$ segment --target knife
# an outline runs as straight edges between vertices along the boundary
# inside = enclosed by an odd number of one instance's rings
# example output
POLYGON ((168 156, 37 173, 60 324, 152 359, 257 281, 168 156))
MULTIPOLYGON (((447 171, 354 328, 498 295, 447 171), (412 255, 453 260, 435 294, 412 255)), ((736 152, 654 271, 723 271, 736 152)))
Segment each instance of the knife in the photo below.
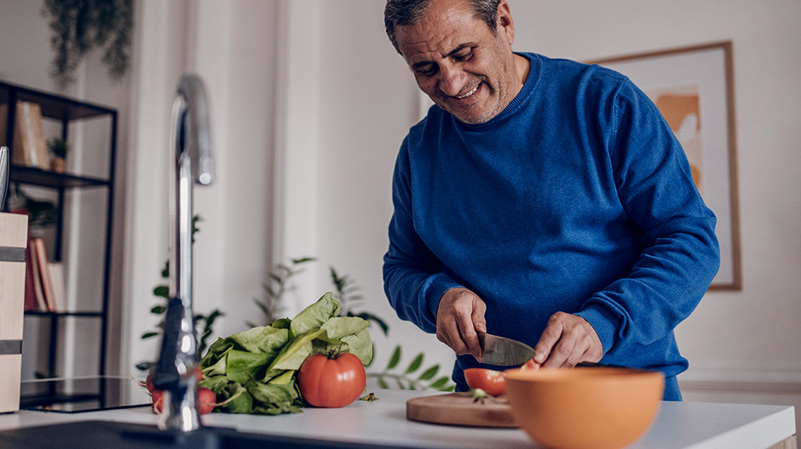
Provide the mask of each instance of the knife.
POLYGON ((511 339, 487 333, 478 332, 480 346, 482 350, 482 363, 500 366, 518 366, 524 364, 536 354, 535 350, 531 347, 521 342, 511 339))
POLYGON ((3 145, 0 149, 0 211, 4 211, 5 202, 7 194, 9 182, 10 163, 9 158, 9 148, 3 145))

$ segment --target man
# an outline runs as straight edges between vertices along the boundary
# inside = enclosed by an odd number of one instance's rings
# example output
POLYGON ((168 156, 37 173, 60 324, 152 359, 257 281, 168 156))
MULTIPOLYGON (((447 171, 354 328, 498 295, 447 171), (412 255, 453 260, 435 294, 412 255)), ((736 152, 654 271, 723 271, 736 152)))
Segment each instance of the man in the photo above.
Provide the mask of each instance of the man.
POLYGON ((514 27, 509 5, 503 0, 388 0, 385 11, 385 23, 390 40, 409 65, 420 89, 435 102, 426 118, 412 128, 400 148, 393 180, 394 213, 389 228, 390 246, 384 258, 385 292, 400 317, 435 335, 458 354, 453 376, 459 390, 466 390, 462 369, 480 365, 481 353, 476 332, 491 332, 529 343, 537 351, 534 361, 542 367, 571 367, 586 361, 660 370, 666 374, 665 400, 681 400, 676 376, 689 366, 678 350, 672 329, 694 310, 720 266, 714 216, 701 199, 693 183, 684 152, 652 102, 624 76, 600 67, 513 51, 514 27))

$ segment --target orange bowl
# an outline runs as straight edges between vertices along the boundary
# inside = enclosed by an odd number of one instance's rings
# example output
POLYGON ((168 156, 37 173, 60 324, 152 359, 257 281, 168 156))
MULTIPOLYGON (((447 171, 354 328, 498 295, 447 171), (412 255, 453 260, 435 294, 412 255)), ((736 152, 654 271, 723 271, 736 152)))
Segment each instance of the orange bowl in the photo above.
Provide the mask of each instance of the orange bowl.
POLYGON ((511 370, 506 372, 506 387, 512 413, 517 422, 536 443, 552 448, 589 449, 609 449, 626 447, 643 435, 653 422, 662 399, 664 387, 664 375, 660 372, 608 367, 585 367, 531 370, 511 370))

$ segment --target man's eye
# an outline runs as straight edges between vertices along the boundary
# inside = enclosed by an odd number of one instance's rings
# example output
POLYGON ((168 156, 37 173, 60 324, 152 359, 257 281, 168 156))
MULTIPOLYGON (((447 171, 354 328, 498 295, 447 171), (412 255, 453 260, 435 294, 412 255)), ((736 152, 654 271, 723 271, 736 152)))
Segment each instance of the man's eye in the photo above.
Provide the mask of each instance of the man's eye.
POLYGON ((438 67, 434 64, 424 64, 426 65, 415 66, 414 71, 418 74, 428 76, 434 75, 437 71, 438 67))
POLYGON ((453 55, 453 59, 458 62, 463 62, 469 60, 472 56, 473 54, 472 49, 467 49, 464 51, 462 51, 453 55))

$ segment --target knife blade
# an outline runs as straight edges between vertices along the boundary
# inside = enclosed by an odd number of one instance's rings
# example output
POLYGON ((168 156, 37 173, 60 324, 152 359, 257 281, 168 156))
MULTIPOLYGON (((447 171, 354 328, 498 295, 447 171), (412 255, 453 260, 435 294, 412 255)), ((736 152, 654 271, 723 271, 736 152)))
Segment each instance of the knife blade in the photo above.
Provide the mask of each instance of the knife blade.
POLYGON ((9 148, 3 145, 0 149, 0 211, 4 211, 5 202, 7 194, 9 182, 10 165, 9 156, 9 148))
POLYGON ((526 344, 515 340, 487 333, 478 333, 479 341, 482 351, 482 363, 500 366, 513 366, 522 365, 532 358, 536 353, 534 349, 526 344))

